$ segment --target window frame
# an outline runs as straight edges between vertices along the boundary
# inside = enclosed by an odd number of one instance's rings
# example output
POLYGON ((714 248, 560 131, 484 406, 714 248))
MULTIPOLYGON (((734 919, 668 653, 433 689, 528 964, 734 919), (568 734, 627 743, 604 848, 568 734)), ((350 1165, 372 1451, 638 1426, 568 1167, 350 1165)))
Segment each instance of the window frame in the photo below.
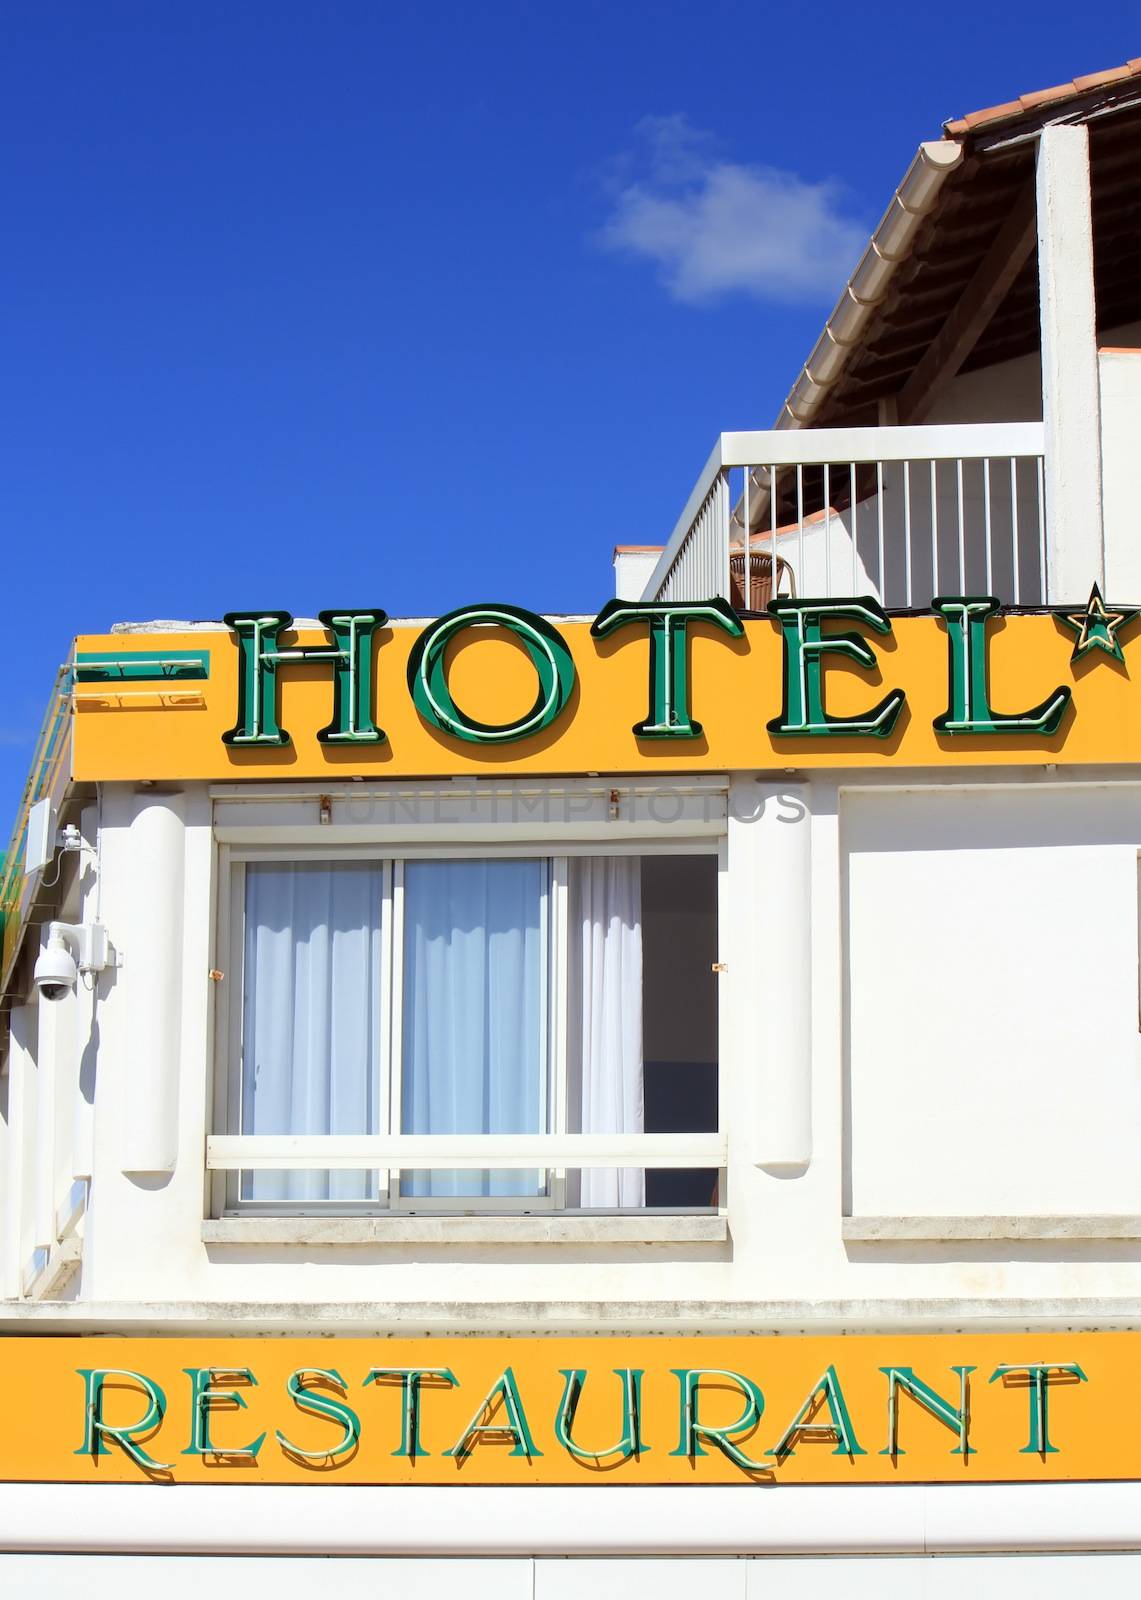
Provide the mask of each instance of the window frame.
MULTIPOLYGON (((261 862, 381 861, 388 892, 382 894, 382 999, 380 1104, 388 1110, 389 1127, 399 1132, 399 1070, 396 1063, 393 1013, 400 1005, 394 881, 406 861, 430 859, 538 859, 548 861, 555 913, 547 918, 548 1132, 567 1130, 568 970, 568 877, 571 856, 709 855, 715 858, 720 881, 726 867, 726 826, 723 818, 716 829, 687 832, 663 822, 612 841, 554 828, 547 837, 399 842, 320 838, 318 826, 311 829, 312 839, 274 838, 272 828, 256 830, 271 835, 262 842, 216 838, 217 891, 214 936, 215 968, 222 976, 215 1012, 209 1129, 220 1134, 240 1125, 242 1036, 244 997, 244 886, 246 865, 261 862)), ((387 1184, 378 1173, 376 1197, 365 1201, 262 1201, 241 1199, 239 1171, 206 1171, 207 1214, 212 1217, 389 1217, 495 1215, 510 1217, 577 1214, 566 1209, 567 1170, 549 1169, 546 1195, 435 1197, 399 1195, 399 1169, 389 1169, 387 1184)), ((719 1016, 717 1058, 719 1081, 722 1073, 722 1024, 719 1016)), ((722 926, 722 889, 718 890, 718 927, 722 926)), ((610 1213, 593 1208, 581 1214, 597 1218, 610 1213)))

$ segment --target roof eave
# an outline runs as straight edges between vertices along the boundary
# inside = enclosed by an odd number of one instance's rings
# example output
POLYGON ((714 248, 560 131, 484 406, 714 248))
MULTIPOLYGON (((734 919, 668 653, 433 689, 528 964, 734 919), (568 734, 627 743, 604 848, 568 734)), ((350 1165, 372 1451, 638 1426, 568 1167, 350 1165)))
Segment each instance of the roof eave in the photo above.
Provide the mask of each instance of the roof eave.
POLYGON ((858 345, 874 310, 885 298, 898 265, 909 256, 921 224, 936 205, 944 183, 964 158, 962 144, 944 139, 921 144, 861 257, 805 366, 785 401, 774 425, 779 429, 796 429, 810 425, 846 366, 851 350, 858 345))

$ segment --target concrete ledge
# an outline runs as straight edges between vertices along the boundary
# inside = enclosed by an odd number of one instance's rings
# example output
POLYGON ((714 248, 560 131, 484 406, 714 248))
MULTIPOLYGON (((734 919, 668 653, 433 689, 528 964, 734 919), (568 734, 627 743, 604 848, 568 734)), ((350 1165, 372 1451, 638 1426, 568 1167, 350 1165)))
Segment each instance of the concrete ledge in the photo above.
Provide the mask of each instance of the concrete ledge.
POLYGON ((1141 1215, 1112 1215, 1062 1216, 1026 1215, 1022 1216, 951 1216, 915 1217, 871 1216, 843 1217, 841 1232, 845 1242, 936 1242, 1020 1240, 1025 1241, 1072 1241, 1141 1240, 1141 1215))
MULTIPOLYGON (((1021 1572, 1011 1553, 1133 1551, 1141 1544, 1141 1483, 1053 1483, 1047 1484, 818 1486, 625 1485, 608 1497, 595 1486, 374 1486, 309 1484, 220 1486, 181 1483, 175 1493, 151 1484, 0 1484, 0 1550, 93 1553, 312 1556, 720 1556, 965 1555, 978 1552, 1001 1552, 1009 1564, 987 1581, 965 1564, 944 1584, 915 1573, 911 1592, 1007 1595, 1081 1593, 1122 1595, 1137 1592, 1123 1584, 1106 1588, 1108 1571, 1073 1570, 1069 1589, 1021 1572)), ((801 1595, 825 1593, 815 1574, 801 1572, 774 1587, 801 1595)), ((851 1576, 838 1564, 830 1564, 829 1593, 851 1576)), ((905 1592, 892 1581, 885 1587, 857 1585, 861 1594, 905 1592)), ((378 1575, 368 1593, 401 1593, 378 1575)), ((88 1591, 98 1591, 100 1572, 89 1573, 88 1591)), ((333 1568, 314 1576, 319 1584, 337 1577, 333 1568)), ((617 1587, 594 1584, 593 1593, 618 1593, 617 1587)), ((593 1592, 585 1571, 578 1587, 593 1592)))
POLYGON ((719 1215, 567 1216, 422 1216, 286 1217, 259 1216, 206 1220, 200 1234, 206 1244, 283 1247, 415 1245, 600 1245, 638 1243, 655 1245, 721 1243, 728 1239, 728 1218, 719 1215))
POLYGON ((1141 1295, 1114 1296, 893 1298, 834 1300, 549 1300, 265 1301, 0 1301, 0 1336, 45 1334, 243 1336, 255 1334, 369 1337, 436 1335, 455 1337, 508 1334, 602 1336, 630 1332, 677 1335, 832 1333, 926 1331, 1021 1332, 1112 1329, 1141 1330, 1141 1295))

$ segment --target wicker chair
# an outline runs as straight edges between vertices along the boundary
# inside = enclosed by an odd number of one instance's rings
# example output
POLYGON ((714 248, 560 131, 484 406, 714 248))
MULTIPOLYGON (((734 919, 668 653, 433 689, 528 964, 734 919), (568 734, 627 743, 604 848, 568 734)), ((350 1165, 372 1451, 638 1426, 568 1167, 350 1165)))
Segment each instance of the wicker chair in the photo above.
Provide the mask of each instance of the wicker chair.
POLYGON ((796 593, 794 572, 789 562, 780 556, 776 556, 776 583, 773 582, 773 556, 771 551, 754 551, 748 556, 748 581, 745 580, 746 557, 743 551, 730 553, 730 597, 732 605, 738 610, 763 611, 772 599, 783 593, 794 599, 796 593))

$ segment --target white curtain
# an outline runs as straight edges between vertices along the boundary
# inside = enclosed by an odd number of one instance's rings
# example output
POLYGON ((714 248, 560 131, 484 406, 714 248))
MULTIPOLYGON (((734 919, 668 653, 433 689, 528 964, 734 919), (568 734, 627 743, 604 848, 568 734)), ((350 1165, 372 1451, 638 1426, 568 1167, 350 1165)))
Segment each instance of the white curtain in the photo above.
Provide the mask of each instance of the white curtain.
MULTIPOLYGON (((537 1133, 545 1129, 546 1037, 546 980, 542 918, 545 911, 546 863, 537 859, 408 862, 404 869, 402 1055, 402 1131, 406 1133, 537 1133)), ((538 1173, 500 1170, 403 1174, 402 1193, 417 1196, 536 1195, 538 1173)))
MULTIPOLYGON (((379 996, 382 877, 380 865, 252 863, 246 866, 244 996, 240 1130, 246 1134, 374 1133, 378 1131, 379 996)), ((297 1171, 242 1174, 242 1198, 267 1201, 364 1200, 376 1197, 375 1176, 366 1172, 297 1171)))
MULTIPOLYGON (((572 963, 571 1090, 579 1102, 579 1126, 584 1133, 639 1133, 643 1131, 641 863, 637 856, 570 858, 570 939, 572 963)), ((643 1169, 587 1169, 581 1173, 580 1204, 591 1208, 640 1207, 646 1202, 643 1169)))

